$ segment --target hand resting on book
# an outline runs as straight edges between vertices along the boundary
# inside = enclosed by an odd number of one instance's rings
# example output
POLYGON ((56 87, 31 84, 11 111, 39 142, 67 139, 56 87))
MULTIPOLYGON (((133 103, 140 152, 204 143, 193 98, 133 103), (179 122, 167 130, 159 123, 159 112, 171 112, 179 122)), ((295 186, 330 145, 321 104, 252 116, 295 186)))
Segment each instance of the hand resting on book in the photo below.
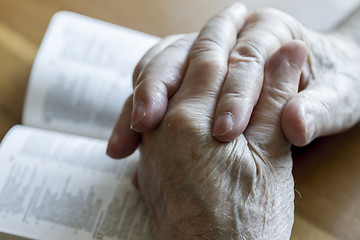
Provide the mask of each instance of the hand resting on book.
POLYGON ((211 136, 212 117, 216 104, 217 97, 221 89, 217 83, 207 79, 199 69, 193 69, 186 75, 183 85, 170 101, 164 119, 158 128, 143 134, 140 165, 138 171, 138 182, 151 214, 155 239, 289 239, 294 218, 294 185, 292 175, 292 161, 289 143, 282 132, 280 123, 282 110, 288 100, 297 93, 302 66, 306 59, 306 47, 298 42, 292 42, 280 48, 268 62, 264 85, 260 98, 253 112, 249 125, 243 134, 230 143, 220 143, 211 136), (202 81, 202 87, 194 88, 186 82, 202 81))
POLYGON ((249 15, 242 4, 235 4, 221 12, 208 22, 193 45, 196 34, 169 36, 151 50, 138 65, 134 75, 134 111, 129 101, 126 109, 130 110, 122 115, 114 132, 113 141, 118 143, 131 140, 133 144, 122 148, 112 147, 113 156, 123 156, 134 150, 140 142, 137 133, 126 128, 129 124, 132 111, 132 121, 133 129, 137 132, 144 132, 157 126, 161 121, 166 110, 168 100, 176 91, 180 85, 187 68, 195 65, 207 72, 207 67, 200 66, 198 61, 190 61, 194 56, 199 59, 205 55, 200 56, 198 46, 202 45, 213 56, 209 58, 207 54, 207 66, 212 65, 218 67, 222 75, 217 77, 226 79, 217 102, 217 107, 213 117, 213 126, 211 130, 215 138, 226 143, 232 140, 241 134, 248 124, 254 106, 258 100, 262 84, 265 64, 270 55, 283 44, 291 40, 296 39, 303 41, 308 49, 309 55, 302 73, 300 91, 289 101, 284 110, 284 117, 282 122, 283 130, 290 142, 299 146, 307 144, 317 137, 334 133, 347 129, 354 125, 360 119, 360 95, 356 92, 360 87, 359 74, 360 76, 360 37, 359 25, 360 15, 360 9, 341 26, 331 32, 321 33, 313 31, 301 25, 297 20, 282 12, 272 9, 261 9, 249 15), (219 45, 213 40, 219 35, 223 35, 224 41, 219 45), (228 123, 226 115, 230 112, 233 118, 228 123), (227 21, 233 21, 232 26, 227 25, 227 21))
MULTIPOLYGON (((248 126, 244 133, 230 143, 222 143, 215 140, 211 133, 212 119, 224 79, 218 68, 210 67, 204 72, 202 68, 189 66, 181 86, 170 100, 163 120, 157 128, 142 135, 141 159, 138 171, 138 183, 151 214, 155 239, 289 239, 294 218, 294 195, 290 146, 281 129, 281 114, 287 101, 297 93, 301 71, 307 55, 305 46, 300 42, 294 41, 283 46, 275 52, 267 64, 264 84, 261 96, 253 112, 248 126), (218 76, 217 81, 208 76, 218 76)), ((224 43, 225 35, 220 33, 215 40, 224 43)), ((205 27, 200 34, 206 39, 207 30, 205 27)), ((228 27, 223 28, 224 31, 229 31, 230 21, 228 27)), ((124 109, 123 114, 127 113, 129 109, 124 109)), ((213 24, 221 19, 215 18, 213 24)), ((201 54, 212 54, 206 51, 201 54)), ((232 42, 227 42, 230 47, 232 42)))
POLYGON ((261 10, 248 16, 243 5, 235 4, 221 12, 209 21, 199 34, 177 35, 166 38, 148 53, 139 64, 134 74, 135 96, 130 96, 115 127, 114 132, 109 142, 108 155, 119 158, 126 156, 136 149, 142 140, 142 159, 139 171, 139 185, 151 211, 156 239, 244 239, 289 239, 293 218, 293 183, 291 172, 290 144, 283 134, 293 143, 300 145, 307 143, 317 136, 342 130, 354 124, 358 118, 358 94, 350 94, 360 83, 355 77, 358 71, 354 66, 358 61, 358 47, 352 40, 344 44, 344 36, 338 33, 320 34, 306 29, 290 16, 275 10, 261 10), (316 118, 315 129, 310 129, 306 117, 316 118), (223 123, 217 126, 214 122, 214 116, 220 117, 223 123), (308 130, 315 130, 314 136, 307 137, 308 130), (250 36, 262 36, 252 41, 250 36), (222 143, 215 140, 212 135, 223 142, 235 141, 222 143), (303 43, 291 41, 299 38, 303 43), (339 118, 328 117, 339 114, 339 118), (307 60, 305 48, 309 51, 307 60), (133 129, 129 128, 131 118, 133 129))

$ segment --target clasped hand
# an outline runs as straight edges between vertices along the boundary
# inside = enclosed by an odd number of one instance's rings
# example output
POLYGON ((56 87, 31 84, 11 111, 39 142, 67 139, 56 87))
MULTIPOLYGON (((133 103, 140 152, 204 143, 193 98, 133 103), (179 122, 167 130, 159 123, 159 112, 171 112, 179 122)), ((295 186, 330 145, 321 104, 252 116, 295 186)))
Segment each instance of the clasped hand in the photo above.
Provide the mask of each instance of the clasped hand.
POLYGON ((211 19, 198 34, 178 35, 166 38, 146 54, 134 72, 134 95, 129 97, 119 118, 109 143, 108 154, 114 157, 123 157, 135 150, 141 141, 141 161, 138 171, 138 182, 151 213, 155 239, 289 239, 293 220, 293 179, 291 174, 292 164, 289 139, 293 144, 304 145, 316 137, 348 128, 357 121, 359 116, 350 113, 359 112, 359 100, 355 93, 349 102, 349 91, 356 91, 359 85, 350 66, 345 67, 339 56, 357 56, 338 43, 343 39, 335 34, 326 36, 306 29, 293 18, 276 10, 261 10, 248 16, 244 5, 234 4, 211 19), (333 84, 337 81, 343 83, 342 87, 333 84), (340 114, 336 121, 331 117, 340 114), (333 53, 328 49, 336 49, 333 53))

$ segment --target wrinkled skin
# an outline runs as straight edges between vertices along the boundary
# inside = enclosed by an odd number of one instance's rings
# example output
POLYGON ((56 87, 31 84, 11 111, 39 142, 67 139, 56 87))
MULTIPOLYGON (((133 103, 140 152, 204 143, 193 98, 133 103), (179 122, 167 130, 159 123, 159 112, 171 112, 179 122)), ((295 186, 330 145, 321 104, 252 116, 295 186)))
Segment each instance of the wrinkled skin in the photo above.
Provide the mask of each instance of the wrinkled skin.
POLYGON ((318 33, 305 28, 290 16, 273 9, 264 9, 248 15, 242 5, 236 4, 221 12, 209 21, 199 34, 180 35, 167 37, 146 54, 136 69, 134 75, 134 95, 128 98, 109 142, 108 155, 117 158, 125 157, 135 150, 141 142, 141 161, 138 173, 139 186, 151 212, 155 239, 289 239, 293 220, 293 180, 291 174, 292 162, 290 154, 290 142, 299 146, 307 144, 316 137, 331 134, 349 128, 359 120, 360 113, 359 76, 360 49, 355 41, 346 35, 344 30, 330 33, 318 33))
MULTIPOLYGON (((157 129, 143 134, 140 166, 138 172, 138 179, 140 187, 151 213, 155 239, 289 239, 293 222, 294 207, 293 203, 294 197, 290 144, 282 133, 280 122, 282 110, 288 100, 297 92, 301 69, 306 57, 306 48, 300 42, 292 42, 279 49, 269 61, 261 97, 254 110, 252 118, 246 131, 231 143, 220 143, 211 136, 212 117, 215 110, 216 95, 195 94, 192 88, 180 88, 178 92, 171 100, 163 121, 157 129)), ((203 77, 201 71, 195 70, 186 76, 185 81, 203 77)), ((207 85, 204 90, 212 86, 207 85)))
POLYGON ((360 117, 360 78, 360 44, 359 39, 352 37, 360 34, 356 16, 347 24, 329 33, 315 32, 303 26, 296 20, 283 12, 273 9, 261 9, 249 15, 241 4, 235 4, 217 15, 209 21, 199 34, 178 35, 167 37, 145 55, 134 72, 134 94, 127 103, 114 129, 113 137, 109 142, 111 157, 123 157, 135 150, 140 142, 140 133, 153 129, 161 122, 166 111, 168 101, 176 92, 183 83, 183 77, 190 68, 202 68, 205 72, 204 62, 211 64, 218 64, 220 70, 225 74, 208 77, 216 81, 224 82, 216 105, 211 132, 216 139, 223 142, 232 141, 245 130, 251 117, 253 109, 259 99, 264 73, 264 66, 271 55, 283 44, 293 40, 300 40, 304 42, 309 52, 307 61, 303 70, 298 94, 294 95, 285 108, 282 123, 283 131, 292 144, 299 146, 307 145, 315 138, 343 131, 351 127, 359 121, 360 117), (223 116, 230 112, 232 116, 232 122, 223 116), (139 102, 144 104, 141 112, 137 107, 139 102), (235 27, 229 27, 229 18, 232 23, 235 27), (199 61, 188 61, 195 57, 199 61), (130 130, 130 120, 133 126, 130 130), (224 39, 218 41, 219 36, 224 39), (205 51, 209 54, 201 54, 205 51))

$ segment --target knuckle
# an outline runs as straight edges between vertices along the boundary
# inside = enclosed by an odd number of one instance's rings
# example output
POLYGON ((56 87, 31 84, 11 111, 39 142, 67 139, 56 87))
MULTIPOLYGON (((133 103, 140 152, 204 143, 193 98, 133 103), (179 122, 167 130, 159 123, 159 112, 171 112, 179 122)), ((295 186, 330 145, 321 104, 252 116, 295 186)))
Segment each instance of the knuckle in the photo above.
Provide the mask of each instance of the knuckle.
POLYGON ((193 123, 192 125, 191 117, 189 117, 189 112, 188 108, 185 107, 180 105, 178 105, 174 108, 173 108, 167 112, 163 120, 163 123, 167 129, 169 134, 172 136, 193 132, 194 128, 193 123))
POLYGON ((238 43, 235 50, 230 54, 229 63, 231 64, 241 62, 253 62, 259 64, 263 63, 265 61, 265 57, 262 49, 260 49, 261 44, 257 44, 252 41, 248 40, 245 40, 238 43))
POLYGON ((199 60, 198 66, 201 71, 203 71, 207 73, 217 73, 222 76, 226 73, 226 68, 227 68, 226 64, 223 63, 215 59, 205 58, 200 61, 199 60))
POLYGON ((285 29, 286 35, 291 34, 291 38, 302 38, 303 28, 299 22, 289 15, 279 10, 272 8, 263 8, 257 10, 251 15, 249 17, 247 21, 249 25, 255 25, 259 29, 265 29, 270 34, 275 34, 278 38, 285 29))
POLYGON ((277 18, 283 14, 282 12, 276 9, 272 8, 263 8, 256 10, 250 17, 249 15, 249 20, 252 21, 260 21, 268 20, 270 19, 277 18))
POLYGON ((184 110, 177 106, 176 109, 177 110, 169 110, 166 114, 163 120, 165 125, 168 126, 173 126, 178 125, 179 122, 183 122, 186 120, 184 119, 186 115, 184 111, 184 110))
POLYGON ((221 47, 220 44, 212 38, 208 37, 200 37, 193 45, 191 51, 189 55, 190 58, 194 58, 218 51, 220 50, 221 53, 222 49, 222 45, 221 47))
POLYGON ((162 98, 167 98, 167 90, 168 88, 166 84, 162 81, 154 81, 151 79, 144 78, 136 87, 134 91, 136 98, 140 96, 141 96, 141 98, 149 99, 153 99, 153 101, 159 101, 164 99, 162 98))
POLYGON ((183 49, 188 48, 189 44, 190 41, 188 39, 182 38, 178 40, 172 44, 170 44, 167 48, 166 46, 166 50, 171 50, 178 51, 183 49))
POLYGON ((228 13, 222 12, 212 17, 212 18, 206 26, 211 26, 215 25, 222 26, 226 25, 229 22, 231 22, 231 18, 228 13))
MULTIPOLYGON (((171 58, 172 56, 173 58, 174 54, 179 54, 179 52, 185 52, 183 51, 189 52, 189 50, 197 35, 195 34, 188 34, 183 37, 180 38, 171 44, 166 47, 164 51, 166 54, 164 55, 170 55, 171 58)), ((159 54, 157 57, 158 58, 159 54)))
POLYGON ((219 107, 234 109, 241 109, 246 107, 250 107, 253 108, 257 102, 257 98, 252 95, 251 91, 241 90, 231 90, 233 91, 228 91, 221 96, 221 99, 219 103, 219 107))
POLYGON ((142 74, 146 69, 149 64, 149 63, 153 62, 154 58, 163 52, 163 49, 172 44, 177 40, 184 37, 184 34, 177 34, 173 35, 170 35, 166 37, 165 37, 148 51, 142 58, 136 66, 133 73, 133 79, 132 77, 133 85, 134 87, 140 83, 141 81, 142 74))
POLYGON ((206 138, 211 137, 210 133, 212 118, 208 113, 207 115, 208 110, 198 106, 204 104, 200 99, 195 105, 193 100, 187 100, 189 101, 173 102, 171 103, 163 119, 162 123, 162 127, 165 127, 167 131, 171 136, 175 135, 188 136, 186 137, 192 136, 193 140, 197 140, 200 138, 206 138))
POLYGON ((215 74, 219 74, 223 77, 226 73, 227 69, 227 58, 228 54, 226 54, 221 50, 220 52, 213 49, 215 48, 208 45, 216 45, 210 40, 206 40, 199 43, 197 43, 192 50, 189 55, 189 60, 191 65, 194 65, 196 69, 204 73, 211 75, 215 74), (226 60, 225 58, 226 55, 226 60))
POLYGON ((144 88, 144 86, 151 86, 155 85, 164 84, 164 78, 161 77, 164 72, 166 73, 168 77, 173 78, 174 78, 174 74, 170 71, 168 67, 164 66, 164 64, 160 64, 160 63, 164 63, 163 59, 158 61, 154 60, 155 61, 150 61, 140 74, 135 83, 135 88, 141 87, 144 88))
POLYGON ((204 53, 206 53, 214 51, 220 52, 224 51, 224 41, 226 41, 226 38, 224 36, 225 32, 224 28, 227 29, 229 24, 225 23, 226 21, 227 23, 226 17, 220 16, 216 16, 216 17, 212 19, 212 23, 205 26, 200 33, 193 45, 190 53, 190 57, 193 56, 201 55, 204 53), (215 32, 214 29, 218 29, 215 32))
POLYGON ((221 101, 226 102, 231 102, 235 101, 236 102, 240 102, 241 100, 242 104, 244 100, 248 98, 249 98, 248 93, 244 91, 228 91, 221 97, 221 101))

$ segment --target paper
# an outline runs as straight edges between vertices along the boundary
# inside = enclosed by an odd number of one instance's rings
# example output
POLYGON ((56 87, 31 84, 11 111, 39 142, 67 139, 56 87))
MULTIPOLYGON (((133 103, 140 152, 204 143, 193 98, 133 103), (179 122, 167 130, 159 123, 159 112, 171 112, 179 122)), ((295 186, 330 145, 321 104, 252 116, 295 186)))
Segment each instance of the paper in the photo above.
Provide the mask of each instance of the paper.
POLYGON ((132 73, 137 63, 147 50, 157 42, 159 38, 74 13, 68 12, 60 12, 54 15, 41 45, 33 66, 26 98, 23 117, 23 124, 43 128, 106 139, 110 136, 111 131, 126 99, 132 92, 132 73))
POLYGON ((125 160, 117 161, 111 159, 105 155, 106 141, 29 128, 22 126, 16 126, 7 135, 0 148, 0 232, 37 239, 69 240, 88 239, 99 239, 109 240, 122 239, 137 240, 150 239, 150 227, 146 209, 140 195, 131 184, 131 178, 137 163, 137 154, 125 160))

